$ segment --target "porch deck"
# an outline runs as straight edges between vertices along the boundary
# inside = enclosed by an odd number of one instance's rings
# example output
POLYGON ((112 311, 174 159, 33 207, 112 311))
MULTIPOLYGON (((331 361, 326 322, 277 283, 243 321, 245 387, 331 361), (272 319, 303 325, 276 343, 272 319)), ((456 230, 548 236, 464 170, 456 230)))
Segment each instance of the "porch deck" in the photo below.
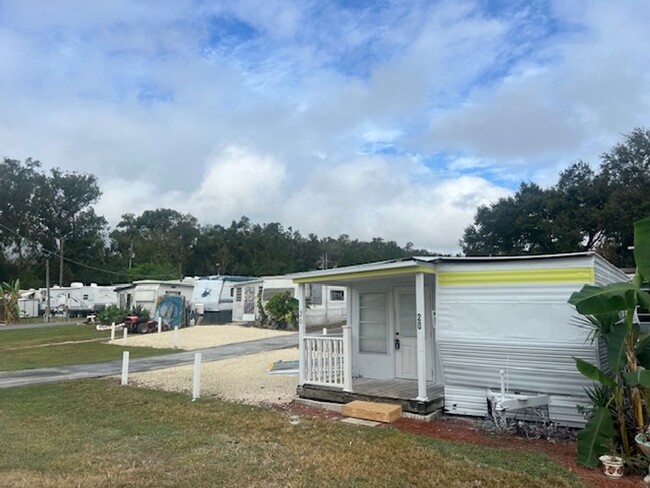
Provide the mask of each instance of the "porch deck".
POLYGON ((346 392, 336 387, 307 384, 298 387, 297 393, 299 397, 308 399, 338 403, 347 403, 354 400, 400 404, 404 411, 423 415, 427 415, 443 408, 444 398, 444 386, 431 382, 427 382, 427 391, 428 401, 417 401, 418 385, 416 380, 395 379, 391 380, 381 380, 365 378, 353 378, 352 385, 352 392, 346 392))

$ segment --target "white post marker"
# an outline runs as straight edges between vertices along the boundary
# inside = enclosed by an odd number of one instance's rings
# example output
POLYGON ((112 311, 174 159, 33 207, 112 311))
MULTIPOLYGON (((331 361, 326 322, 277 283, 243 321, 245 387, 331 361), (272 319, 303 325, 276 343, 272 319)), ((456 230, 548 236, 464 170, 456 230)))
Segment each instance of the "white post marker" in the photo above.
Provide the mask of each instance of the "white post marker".
POLYGON ((121 385, 124 386, 128 385, 128 380, 129 358, 129 352, 124 350, 123 354, 122 371, 121 381, 121 385))
POLYGON ((194 401, 200 397, 200 388, 201 366, 201 353, 195 353, 194 358, 194 367, 193 382, 193 386, 192 401, 194 401))
POLYGON ((114 341, 115 339, 115 322, 112 322, 111 329, 111 341, 114 341))
POLYGON ((174 348, 178 348, 179 346, 179 328, 178 326, 174 326, 174 330, 173 345, 174 348))
POLYGON ((157 328, 157 332, 160 334, 162 330, 162 320, 160 316, 159 315, 157 322, 158 323, 157 328))
POLYGON ((327 328, 323 328, 322 332, 323 336, 326 336, 328 333, 327 328))
POLYGON ((126 346, 127 344, 127 340, 128 330, 126 326, 124 326, 123 331, 123 345, 126 346))

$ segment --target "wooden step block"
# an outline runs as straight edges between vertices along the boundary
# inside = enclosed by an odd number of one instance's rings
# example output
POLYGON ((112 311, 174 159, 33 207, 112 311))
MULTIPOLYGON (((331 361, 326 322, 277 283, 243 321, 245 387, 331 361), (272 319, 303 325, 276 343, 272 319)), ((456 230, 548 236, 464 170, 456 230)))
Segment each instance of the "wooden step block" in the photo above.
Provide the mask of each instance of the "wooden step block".
POLYGON ((399 405, 361 401, 356 400, 343 405, 341 411, 342 415, 350 417, 389 423, 399 419, 402 415, 402 407, 399 405))

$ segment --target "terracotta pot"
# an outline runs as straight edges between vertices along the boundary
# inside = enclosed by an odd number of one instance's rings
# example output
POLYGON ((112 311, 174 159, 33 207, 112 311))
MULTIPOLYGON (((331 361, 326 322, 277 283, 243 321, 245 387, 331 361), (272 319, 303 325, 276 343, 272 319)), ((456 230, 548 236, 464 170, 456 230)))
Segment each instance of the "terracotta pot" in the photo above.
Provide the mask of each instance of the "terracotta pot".
POLYGON ((604 474, 611 478, 621 478, 624 473, 624 464, 623 459, 617 456, 604 455, 598 459, 603 463, 604 467, 604 474))

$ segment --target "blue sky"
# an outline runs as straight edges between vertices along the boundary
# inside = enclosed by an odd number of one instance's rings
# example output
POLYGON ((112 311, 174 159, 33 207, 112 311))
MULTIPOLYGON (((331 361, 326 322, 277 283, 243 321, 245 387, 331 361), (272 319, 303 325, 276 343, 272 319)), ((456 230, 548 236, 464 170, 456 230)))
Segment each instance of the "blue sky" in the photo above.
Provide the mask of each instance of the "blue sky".
POLYGON ((649 1, 606 2, 583 0, 539 1, 294 1, 242 0, 238 1, 0 0, 0 155, 21 159, 30 156, 41 160, 45 166, 97 174, 104 195, 96 208, 115 226, 121 214, 165 206, 196 215, 203 224, 227 223, 245 214, 255 222, 277 221, 306 233, 367 239, 381 237, 438 251, 455 252, 464 227, 472 221, 476 208, 513 192, 522 180, 551 186, 561 170, 580 158, 597 165, 599 156, 635 127, 648 125, 650 106, 649 1))

